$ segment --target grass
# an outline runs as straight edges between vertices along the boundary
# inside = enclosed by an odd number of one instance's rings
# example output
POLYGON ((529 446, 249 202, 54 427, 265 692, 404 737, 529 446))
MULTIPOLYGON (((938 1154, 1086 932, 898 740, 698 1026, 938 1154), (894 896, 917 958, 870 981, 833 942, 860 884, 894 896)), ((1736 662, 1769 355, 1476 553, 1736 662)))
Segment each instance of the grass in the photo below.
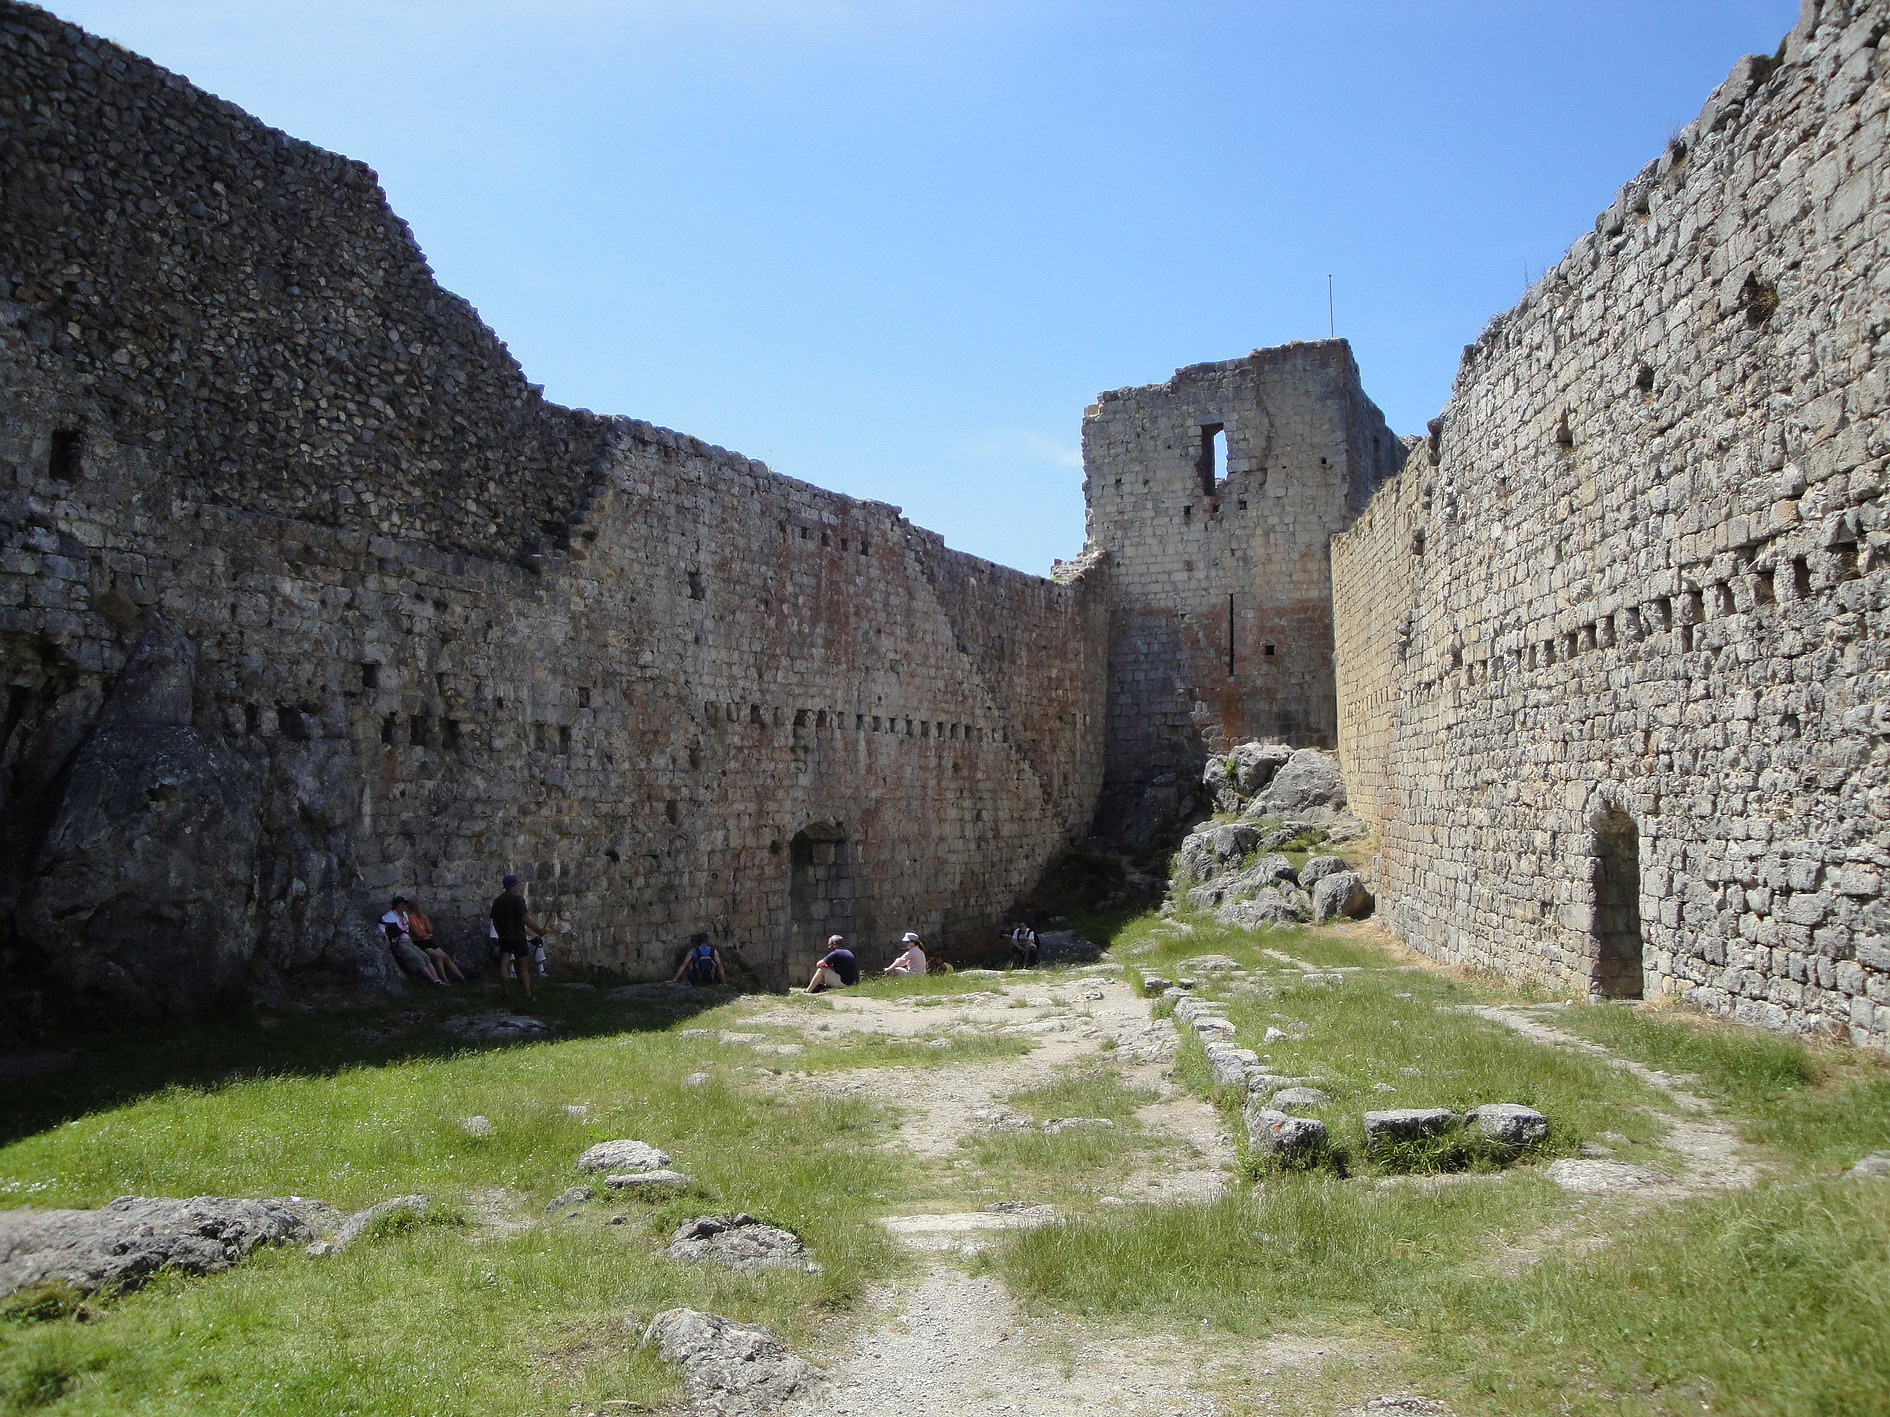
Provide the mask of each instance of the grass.
POLYGON ((1016 1196, 1071 1204, 1082 1203, 1127 1175, 1140 1155, 1159 1145, 1156 1140, 1141 1133, 1133 1117, 1136 1110, 1156 1100, 1154 1093, 1125 1086, 1113 1072, 1093 1070, 1073 1071, 1040 1086, 1010 1094, 1005 1103, 1011 1109, 1040 1123, 1059 1118, 1100 1118, 1115 1124, 1110 1127, 1078 1127, 1049 1136, 1040 1131, 1007 1131, 972 1135, 962 1142, 979 1168, 1016 1196))
POLYGON ((1688 1078, 1687 1086, 1738 1114, 1745 1138, 1774 1149, 1782 1162, 1814 1172, 1842 1170, 1873 1150, 1890 1150, 1890 1065, 1880 1055, 1832 1046, 1813 1047, 1796 1038, 1682 1011, 1612 1006, 1569 1010, 1555 1017, 1556 1026, 1592 1039, 1628 1057, 1688 1078))
MULTIPOLYGON (((67 1103, 92 1088, 113 1098, 0 1149, 0 1192, 13 1204, 94 1206, 121 1194, 316 1195, 345 1211, 416 1190, 434 1197, 437 1224, 400 1216, 340 1255, 312 1262, 294 1248, 259 1253, 229 1272, 195 1279, 163 1274, 139 1293, 87 1299, 85 1320, 58 1294, 25 1295, 0 1321, 0 1410, 58 1413, 514 1413, 621 1399, 655 1407, 676 1398, 675 1376, 635 1349, 638 1316, 683 1303, 770 1325, 791 1342, 809 1343, 822 1316, 849 1308, 867 1284, 891 1277, 900 1261, 873 1217, 901 1192, 908 1163, 880 1149, 888 1117, 871 1103, 739 1091, 714 1074, 700 1087, 681 1083, 716 1055, 716 1041, 651 1029, 508 1047, 454 1048, 423 1029, 380 1064, 363 1063, 354 1016, 174 1040, 158 1029, 141 1037, 168 1068, 125 1061, 131 1083, 115 1090, 107 1080, 110 1043, 91 1045, 82 1075, 64 1079, 67 1103), (591 1141, 628 1135, 662 1146, 696 1180, 692 1193, 659 1204, 611 1195, 553 1222, 508 1235, 462 1221, 492 1209, 525 1219, 581 1177, 571 1163, 591 1141), (803 1235, 824 1271, 746 1277, 671 1263, 659 1248, 684 1216, 737 1208, 803 1235), (180 1081, 245 1056, 261 1076, 180 1081), (495 1135, 473 1138, 458 1123, 474 1113, 491 1119, 495 1135)), ((579 995, 566 1008, 571 1032, 624 1010, 586 1007, 579 995)))

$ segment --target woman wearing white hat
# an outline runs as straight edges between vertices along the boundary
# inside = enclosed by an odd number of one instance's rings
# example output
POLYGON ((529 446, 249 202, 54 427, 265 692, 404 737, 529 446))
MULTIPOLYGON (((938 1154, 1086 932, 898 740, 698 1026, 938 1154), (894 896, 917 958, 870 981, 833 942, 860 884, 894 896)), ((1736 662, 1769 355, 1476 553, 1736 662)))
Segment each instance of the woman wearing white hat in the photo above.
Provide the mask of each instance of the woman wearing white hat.
POLYGON ((925 975, 928 969, 928 961, 919 936, 909 932, 902 936, 901 943, 906 947, 903 953, 893 960, 883 972, 894 973, 904 976, 925 975))

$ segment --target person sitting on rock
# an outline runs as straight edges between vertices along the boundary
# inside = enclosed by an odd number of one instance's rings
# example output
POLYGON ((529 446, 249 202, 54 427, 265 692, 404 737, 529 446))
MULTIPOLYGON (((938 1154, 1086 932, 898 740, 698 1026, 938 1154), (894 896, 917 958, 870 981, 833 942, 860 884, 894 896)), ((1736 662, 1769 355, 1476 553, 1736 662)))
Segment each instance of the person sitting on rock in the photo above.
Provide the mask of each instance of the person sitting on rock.
POLYGON ((844 936, 834 935, 827 940, 827 952, 817 964, 805 992, 814 993, 830 988, 857 985, 860 975, 859 966, 852 952, 845 947, 844 936))
POLYGON ((909 932, 902 936, 901 944, 905 946, 904 952, 892 961, 882 972, 906 977, 926 975, 928 968, 927 957, 920 937, 913 933, 909 932))
POLYGON ((1027 921, 1019 921, 1011 934, 1011 966, 1012 970, 1036 967, 1038 955, 1038 936, 1027 921))
POLYGON ((383 915, 380 923, 391 951, 399 965, 408 972, 420 975, 430 983, 445 986, 446 982, 436 971, 431 960, 414 942, 410 928, 410 903, 406 897, 398 895, 392 899, 389 911, 383 915))
POLYGON ((692 936, 678 969, 671 982, 680 982, 686 975, 692 985, 700 987, 726 983, 726 972, 719 952, 710 941, 708 933, 700 932, 692 936))
POLYGON ((409 898, 406 902, 406 918, 408 933, 414 945, 429 958, 442 981, 446 980, 449 973, 463 983, 466 977, 457 964, 437 943, 432 923, 409 898))

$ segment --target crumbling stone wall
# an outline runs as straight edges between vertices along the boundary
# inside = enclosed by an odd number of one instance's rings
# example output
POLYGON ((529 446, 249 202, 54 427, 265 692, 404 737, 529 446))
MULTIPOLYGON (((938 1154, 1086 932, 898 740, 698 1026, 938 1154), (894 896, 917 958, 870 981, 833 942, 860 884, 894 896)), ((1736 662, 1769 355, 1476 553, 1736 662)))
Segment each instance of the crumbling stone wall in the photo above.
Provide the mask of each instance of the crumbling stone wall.
POLYGON ((1604 996, 1663 991, 1769 1026, 1835 1031, 1878 1046, 1890 1038, 1890 904, 1882 897, 1890 803, 1890 645, 1878 623, 1890 606, 1890 443, 1884 421, 1890 304, 1885 132, 1890 113, 1889 4, 1809 0, 1778 61, 1749 57, 1552 271, 1466 351, 1452 399, 1402 474, 1333 548, 1344 757, 1355 805, 1383 822, 1381 909, 1405 940, 1427 953, 1604 996))
POLYGON ((1349 344, 1331 340, 1254 351, 1244 358, 1183 368, 1165 384, 1106 392, 1084 415, 1083 438, 1089 545, 1111 555, 1113 593, 1106 759, 1110 814, 1135 802, 1149 782, 1169 772, 1193 779, 1207 755, 1252 738, 1330 748, 1336 726, 1329 543, 1402 460, 1403 448, 1362 390, 1349 344))
POLYGON ((638 978, 668 973, 687 933, 705 927, 770 984, 807 969, 815 942, 836 929, 873 954, 908 927, 947 947, 989 926, 1090 821, 1101 779, 1100 745, 1080 728, 1102 714, 1107 572, 1093 557, 1053 583, 950 551, 888 506, 824 492, 689 436, 546 405, 466 304, 440 290, 366 169, 269 130, 169 73, 31 7, 0 0, 0 590, 0 667, 9 689, 0 740, 0 952, 22 1011, 38 996, 114 1016, 196 1011, 242 987, 271 992, 323 974, 376 983, 389 967, 370 924, 394 889, 414 890, 457 950, 482 956, 485 908, 504 870, 522 875, 562 963, 638 978))

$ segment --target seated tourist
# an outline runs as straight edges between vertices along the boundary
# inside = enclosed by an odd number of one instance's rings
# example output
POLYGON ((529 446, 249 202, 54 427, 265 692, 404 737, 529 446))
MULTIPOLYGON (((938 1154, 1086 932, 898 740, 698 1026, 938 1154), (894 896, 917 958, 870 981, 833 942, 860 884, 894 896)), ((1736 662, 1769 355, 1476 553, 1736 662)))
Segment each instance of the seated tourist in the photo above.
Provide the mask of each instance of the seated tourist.
POLYGON ((859 968, 853 953, 845 947, 843 936, 829 936, 827 952, 817 964, 805 992, 814 993, 830 988, 858 984, 859 968))
POLYGON ((883 972, 903 976, 922 976, 927 973, 928 963, 921 939, 916 934, 908 932, 901 937, 905 950, 887 966, 883 972))

